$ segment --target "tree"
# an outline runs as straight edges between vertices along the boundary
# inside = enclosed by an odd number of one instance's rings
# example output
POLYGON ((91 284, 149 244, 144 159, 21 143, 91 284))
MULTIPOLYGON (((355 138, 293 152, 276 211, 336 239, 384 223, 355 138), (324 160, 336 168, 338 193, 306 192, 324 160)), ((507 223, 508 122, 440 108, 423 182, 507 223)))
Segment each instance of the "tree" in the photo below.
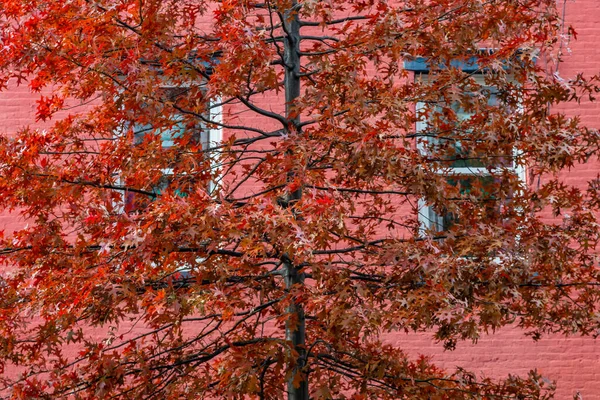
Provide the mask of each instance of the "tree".
POLYGON ((566 83, 535 64, 540 57, 556 62, 561 24, 553 0, 423 0, 267 1, 137 0, 7 0, 0 5, 1 36, 0 85, 5 91, 22 84, 39 94, 35 123, 0 141, 0 206, 24 217, 28 225, 1 238, 3 271, 0 289, 0 368, 20 372, 1 379, 14 398, 278 398, 423 398, 549 398, 553 387, 536 373, 495 381, 461 370, 444 372, 425 358, 413 360, 385 340, 396 331, 432 332, 447 348, 511 323, 537 338, 547 332, 594 334, 598 331, 598 267, 594 257, 599 235, 596 217, 600 204, 597 180, 582 188, 569 185, 561 172, 587 160, 598 151, 598 134, 557 111, 561 102, 593 100, 597 79, 580 76, 566 83), (403 61, 426 65, 426 74, 410 73, 403 61), (425 222, 424 212, 445 222, 439 226, 425 222))

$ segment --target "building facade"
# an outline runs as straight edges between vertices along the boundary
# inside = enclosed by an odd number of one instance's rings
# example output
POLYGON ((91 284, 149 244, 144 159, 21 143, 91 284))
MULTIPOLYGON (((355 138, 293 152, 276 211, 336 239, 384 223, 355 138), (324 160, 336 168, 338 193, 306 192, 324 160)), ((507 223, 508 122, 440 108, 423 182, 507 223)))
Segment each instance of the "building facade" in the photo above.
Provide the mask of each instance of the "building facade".
MULTIPOLYGON (((415 356, 423 354, 430 357, 448 370, 460 365, 484 376, 501 377, 511 374, 524 375, 531 369, 535 368, 543 375, 557 382, 557 398, 564 399, 579 395, 584 399, 600 399, 600 343, 592 337, 565 337, 557 335, 544 336, 538 341, 534 341, 515 328, 505 328, 482 337, 476 344, 460 341, 454 351, 444 351, 441 345, 433 340, 430 334, 409 334, 399 333, 386 339, 415 356)), ((600 37, 600 2, 594 0, 562 1, 559 6, 564 12, 564 20, 577 31, 577 38, 565 43, 562 59, 558 65, 548 65, 548 72, 566 80, 581 72, 591 75, 597 74, 600 70, 600 47, 597 43, 600 37)), ((26 86, 13 87, 0 93, 0 133, 10 137, 21 127, 32 124, 37 95, 32 95, 26 86)), ((600 127, 600 103, 585 103, 569 105, 565 110, 568 114, 580 117, 583 124, 593 128, 600 127)), ((595 161, 575 167, 565 176, 571 184, 584 186, 600 173, 600 163, 595 161)), ((21 227, 26 222, 6 212, 0 216, 0 228, 8 233, 21 227)), ((541 59, 537 62, 544 64, 547 60, 541 59)), ((435 224, 444 224, 441 219, 435 224)))

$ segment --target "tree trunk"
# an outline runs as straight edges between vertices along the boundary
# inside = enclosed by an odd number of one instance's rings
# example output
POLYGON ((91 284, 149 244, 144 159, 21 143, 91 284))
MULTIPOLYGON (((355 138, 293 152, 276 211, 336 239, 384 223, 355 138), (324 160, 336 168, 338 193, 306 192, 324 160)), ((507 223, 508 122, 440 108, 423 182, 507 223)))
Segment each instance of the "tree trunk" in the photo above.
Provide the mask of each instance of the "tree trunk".
MULTIPOLYGON (((285 88, 286 116, 288 124, 286 128, 287 132, 299 134, 299 128, 300 118, 293 109, 294 102, 300 95, 300 57, 299 52, 300 26, 296 12, 297 2, 293 1, 290 8, 283 14, 286 37, 284 46, 285 78, 284 84, 285 88)), ((298 356, 295 368, 287 383, 288 400, 308 400, 308 385, 306 373, 305 318, 303 306, 295 300, 288 308, 289 319, 286 325, 286 339, 291 342, 298 356)), ((288 291, 295 285, 304 285, 304 276, 293 263, 290 257, 285 256, 283 260, 285 286, 288 291)), ((289 194, 286 200, 287 205, 293 207, 295 202, 299 200, 302 194, 301 188, 295 192, 289 194)), ((289 152, 287 156, 294 157, 293 153, 289 152)), ((293 179, 293 172, 288 178, 293 179)))

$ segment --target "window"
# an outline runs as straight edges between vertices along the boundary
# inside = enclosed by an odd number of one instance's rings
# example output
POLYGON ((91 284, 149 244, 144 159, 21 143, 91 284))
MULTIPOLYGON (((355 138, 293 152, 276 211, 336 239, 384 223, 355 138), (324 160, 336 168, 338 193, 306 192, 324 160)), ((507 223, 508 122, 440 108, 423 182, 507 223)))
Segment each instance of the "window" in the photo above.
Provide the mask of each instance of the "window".
MULTIPOLYGON (((419 220, 422 233, 443 233, 451 231, 456 226, 461 224, 461 218, 457 212, 461 201, 470 203, 470 216, 487 220, 500 220, 503 208, 509 206, 514 185, 509 183, 516 178, 523 180, 523 170, 515 162, 516 157, 511 143, 500 141, 491 144, 489 133, 485 129, 493 124, 490 118, 498 118, 498 113, 494 114, 491 110, 500 108, 498 96, 494 89, 486 86, 483 73, 466 76, 462 86, 436 104, 417 103, 416 110, 419 120, 417 127, 419 140, 417 145, 422 154, 429 158, 433 168, 446 186, 445 198, 427 201, 423 199, 419 201, 419 220)), ((416 74, 416 80, 428 79, 428 75, 416 74)))
MULTIPOLYGON (((208 157, 211 171, 216 168, 214 153, 206 151, 221 142, 222 134, 220 126, 221 120, 221 107, 218 101, 210 101, 203 121, 194 121, 193 126, 180 114, 174 113, 171 121, 166 121, 163 128, 157 129, 150 124, 134 127, 134 145, 140 145, 149 133, 159 136, 162 149, 166 151, 173 150, 174 155, 179 141, 187 131, 192 130, 191 140, 202 149, 202 157, 208 157), (212 122, 210 126, 206 121, 212 122)), ((125 191, 124 208, 126 212, 130 212, 142 209, 152 201, 152 197, 129 191, 125 191)), ((162 175, 156 185, 147 190, 158 196, 167 189, 174 179, 174 169, 172 165, 161 169, 162 175)), ((176 104, 179 97, 186 95, 187 87, 162 87, 161 92, 162 100, 176 104)), ((176 192, 179 196, 185 197, 194 187, 195 182, 191 176, 188 180, 183 175, 177 177, 178 185, 176 192)), ((209 193, 213 193, 216 188, 216 182, 210 181, 207 188, 209 193)), ((177 163, 176 155, 172 162, 177 163)))

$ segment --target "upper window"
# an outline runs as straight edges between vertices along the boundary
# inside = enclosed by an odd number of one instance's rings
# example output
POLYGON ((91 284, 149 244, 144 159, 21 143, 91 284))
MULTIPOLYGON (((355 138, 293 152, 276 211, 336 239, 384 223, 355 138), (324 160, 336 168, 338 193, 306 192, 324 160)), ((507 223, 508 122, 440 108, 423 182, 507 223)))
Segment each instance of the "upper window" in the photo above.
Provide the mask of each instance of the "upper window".
MULTIPOLYGON (((157 128, 151 124, 134 126, 134 145, 140 145, 148 134, 152 134, 160 138, 161 148, 166 151, 175 150, 179 142, 187 132, 192 134, 187 136, 195 144, 200 145, 201 152, 198 156, 208 160, 207 166, 212 170, 216 168, 215 157, 209 150, 221 142, 222 136, 220 125, 221 121, 221 108, 218 101, 210 101, 202 119, 194 119, 193 123, 187 122, 182 114, 174 113, 171 118, 163 127, 157 128), (211 121, 212 125, 206 122, 211 121)), ((175 176, 174 165, 177 161, 176 157, 172 160, 173 164, 161 169, 162 175, 157 184, 145 189, 152 192, 157 197, 166 190, 177 178, 176 194, 183 197, 192 190, 195 183, 194 177, 180 176, 175 176)), ((124 199, 125 211, 129 212, 144 208, 152 199, 147 196, 127 191, 124 199)), ((187 87, 162 87, 160 91, 161 100, 176 104, 179 97, 186 95, 187 87)), ((216 189, 215 181, 210 181, 206 188, 210 194, 216 189)), ((177 155, 177 150, 172 152, 177 155)))
MULTIPOLYGON (((522 170, 516 166, 512 143, 490 140, 493 135, 485 129, 492 129, 493 123, 492 118, 497 118, 498 114, 490 111, 500 106, 498 95, 493 87, 486 86, 484 76, 480 74, 473 74, 465 78, 460 88, 442 98, 436 103, 417 103, 416 110, 420 122, 417 123, 418 147, 422 154, 430 160, 432 167, 441 178, 445 185, 445 198, 441 201, 419 200, 419 220, 423 232, 440 233, 450 231, 455 226, 463 223, 456 210, 460 209, 458 202, 470 202, 473 206, 471 210, 483 219, 490 220, 500 217, 503 207, 509 206, 512 188, 508 181, 522 175, 522 170)), ((426 80, 429 76, 425 74, 416 74, 416 80, 426 80)))

